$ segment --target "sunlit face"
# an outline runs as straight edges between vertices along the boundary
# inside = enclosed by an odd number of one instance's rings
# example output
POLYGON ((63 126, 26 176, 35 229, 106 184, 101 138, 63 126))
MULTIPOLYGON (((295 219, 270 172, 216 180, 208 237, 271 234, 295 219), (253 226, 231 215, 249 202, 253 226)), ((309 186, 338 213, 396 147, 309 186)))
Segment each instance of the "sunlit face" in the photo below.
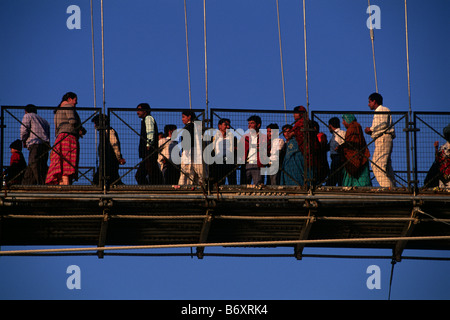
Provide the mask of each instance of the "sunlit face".
POLYGON ((146 110, 144 110, 139 106, 137 109, 137 113, 138 117, 142 119, 145 118, 145 117, 147 114, 146 110))
POLYGON ((77 97, 73 98, 69 98, 68 97, 67 102, 71 104, 75 107, 77 104, 77 97))
POLYGON ((257 124, 255 121, 251 120, 252 121, 248 121, 248 129, 253 130, 251 129, 255 130, 259 130, 260 126, 260 124, 257 124))
POLYGON ((218 125, 218 127, 219 131, 223 133, 224 134, 225 134, 227 129, 230 129, 230 123, 227 121, 224 122, 218 125))
POLYGON ((182 121, 184 125, 185 123, 185 125, 189 123, 191 120, 191 116, 189 116, 182 114, 182 121))
POLYGON ((289 128, 286 128, 283 132, 283 136, 284 136, 286 140, 288 140, 292 137, 293 133, 293 130, 289 128))
POLYGON ((375 100, 370 100, 369 98, 369 102, 368 105, 371 110, 375 110, 378 106, 378 105, 375 100))
POLYGON ((272 136, 271 128, 267 128, 267 139, 270 140, 271 140, 271 134, 272 136))

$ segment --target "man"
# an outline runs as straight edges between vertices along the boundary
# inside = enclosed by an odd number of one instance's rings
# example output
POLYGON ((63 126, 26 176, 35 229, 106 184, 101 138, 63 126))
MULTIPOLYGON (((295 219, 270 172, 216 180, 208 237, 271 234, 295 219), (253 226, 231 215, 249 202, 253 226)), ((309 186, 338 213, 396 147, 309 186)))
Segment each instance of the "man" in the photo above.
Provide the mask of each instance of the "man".
POLYGON ((149 184, 158 185, 163 183, 162 175, 157 163, 158 153, 158 128, 155 119, 150 114, 150 105, 146 103, 142 103, 137 106, 137 114, 141 121, 141 126, 139 146, 139 157, 143 159, 138 168, 135 177, 138 184, 141 185, 149 184))
POLYGON ((260 133, 260 130, 262 122, 260 116, 254 115, 247 119, 248 123, 248 128, 250 132, 242 137, 241 143, 244 143, 244 149, 245 174, 246 183, 256 185, 265 183, 263 177, 261 174, 261 169, 264 165, 268 163, 268 159, 262 159, 263 154, 260 152, 266 148, 267 148, 267 138, 264 134, 260 133))
POLYGON ((181 172, 178 184, 183 185, 203 184, 204 174, 204 170, 202 160, 202 142, 201 131, 195 130, 195 125, 194 121, 196 117, 195 113, 191 110, 184 110, 182 113, 182 121, 185 126, 184 130, 182 134, 183 138, 181 144, 182 150, 183 148, 181 159, 181 172))
POLYGON ((330 170, 330 174, 326 184, 328 186, 342 186, 342 168, 339 167, 342 165, 340 152, 338 150, 339 146, 344 143, 345 131, 340 129, 340 121, 338 117, 334 117, 329 120, 329 130, 332 135, 329 144, 329 148, 331 161, 330 170))
POLYGON ((22 124, 20 128, 20 134, 23 144, 29 151, 28 166, 25 172, 24 178, 22 183, 28 185, 44 185, 48 169, 47 163, 48 161, 50 146, 49 144, 50 140, 50 126, 47 120, 46 120, 37 114, 37 107, 31 104, 30 104, 25 107, 25 113, 22 120, 22 124))
POLYGON ((213 138, 213 146, 215 162, 211 167, 213 177, 215 182, 219 184, 223 184, 227 178, 229 185, 237 185, 237 179, 235 167, 237 164, 237 139, 230 130, 230 119, 223 118, 218 121, 218 130, 213 138))
POLYGON ((383 99, 381 95, 377 93, 372 93, 369 97, 369 102, 368 104, 369 108, 375 112, 373 119, 372 126, 365 128, 365 133, 371 136, 374 141, 375 139, 375 149, 372 160, 372 169, 375 177, 381 187, 395 187, 394 171, 393 170, 391 160, 391 155, 393 147, 393 140, 395 137, 395 130, 392 124, 392 120, 389 109, 383 106, 383 99))
MULTIPOLYGON (((119 165, 123 165, 127 162, 122 156, 121 152, 120 143, 119 137, 117 133, 113 128, 109 126, 109 121, 108 116, 104 115, 97 115, 93 117, 92 121, 96 130, 100 130, 100 125, 106 126, 105 145, 104 153, 105 176, 105 180, 107 185, 114 183, 115 185, 124 184, 120 179, 119 170, 119 165), (100 122, 102 116, 104 122, 102 125, 100 122)), ((99 172, 97 171, 94 175, 94 184, 99 184, 99 172)), ((100 155, 104 152, 99 144, 99 153, 100 155)))

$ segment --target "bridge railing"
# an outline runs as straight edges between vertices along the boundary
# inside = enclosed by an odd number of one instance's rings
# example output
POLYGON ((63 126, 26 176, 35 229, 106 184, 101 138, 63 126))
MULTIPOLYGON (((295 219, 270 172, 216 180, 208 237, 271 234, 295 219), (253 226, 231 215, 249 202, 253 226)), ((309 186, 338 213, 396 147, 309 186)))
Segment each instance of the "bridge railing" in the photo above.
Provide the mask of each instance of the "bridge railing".
MULTIPOLYGON (((145 159, 139 158, 138 147, 140 138, 141 120, 137 115, 135 108, 108 108, 106 116, 109 122, 96 127, 92 121, 96 115, 101 115, 101 108, 76 108, 87 134, 78 140, 80 144, 80 158, 78 176, 73 185, 107 189, 124 185, 137 187, 136 172, 145 159), (118 175, 113 177, 108 169, 110 165, 107 159, 107 143, 113 127, 120 142, 120 151, 126 163, 119 166, 118 175)), ((434 141, 438 141, 440 146, 446 143, 441 130, 450 123, 450 113, 440 112, 416 112, 411 119, 407 112, 390 112, 392 129, 396 130, 390 159, 393 170, 392 178, 396 187, 408 190, 422 191, 439 186, 439 174, 432 165, 435 159, 434 141)), ((295 124, 293 111, 237 109, 211 109, 208 118, 202 109, 193 110, 200 125, 202 155, 206 157, 211 149, 212 138, 217 132, 219 119, 229 119, 231 129, 238 142, 242 142, 244 135, 248 134, 248 119, 255 114, 261 118, 261 133, 266 134, 268 124, 277 124, 279 128, 278 137, 288 146, 282 126, 295 124)), ((330 150, 325 149, 325 157, 320 166, 310 164, 303 158, 303 175, 299 177, 292 176, 290 169, 283 166, 285 151, 280 152, 280 160, 277 180, 273 183, 269 175, 263 174, 263 184, 285 185, 289 179, 292 185, 305 189, 324 187, 340 187, 333 180, 346 166, 345 160, 340 166, 331 168, 330 150), (308 175, 311 168, 314 173, 308 175), (284 181, 279 177, 284 175, 284 181)), ((1 172, 8 168, 11 154, 9 148, 10 143, 20 138, 20 131, 25 106, 1 106, 1 172)), ((203 162, 203 186, 213 189, 216 184, 247 184, 245 173, 245 163, 237 161, 218 177, 214 164, 203 162)), ((329 129, 329 120, 335 116, 339 119, 342 130, 346 130, 342 123, 342 114, 353 114, 363 130, 372 125, 374 112, 360 112, 312 111, 309 118, 318 125, 318 132, 323 133, 329 143, 333 135, 329 129)), ((182 109, 168 108, 152 108, 151 113, 156 120, 160 133, 168 125, 173 125, 182 130, 186 125, 182 122, 182 109)), ((375 141, 370 135, 362 133, 371 156, 366 155, 369 171, 370 187, 380 187, 373 171, 378 165, 374 159, 375 141)), ((50 138, 50 148, 55 145, 54 107, 38 107, 38 114, 49 122, 51 131, 50 138)), ((179 162, 165 159, 174 178, 164 182, 160 185, 177 185, 178 176, 186 174, 179 162)), ((308 145, 308 132, 312 132, 312 122, 300 130, 304 133, 304 145, 308 145)), ((153 152, 163 161, 163 145, 153 152)), ((28 162, 29 150, 22 148, 24 159, 28 162)), ((361 149, 355 153, 363 154, 365 150, 361 149)), ((311 158, 318 159, 315 151, 311 158)), ((179 144, 181 137, 175 139, 179 144)), ((266 167, 272 166, 270 162, 266 167)))
MULTIPOLYGON (((86 133, 79 140, 80 149, 83 155, 79 157, 78 170, 78 174, 73 184, 76 185, 93 185, 93 176, 96 169, 99 165, 99 156, 97 152, 98 138, 91 120, 95 115, 100 114, 101 109, 97 108, 76 108, 81 121, 82 127, 86 129, 86 133)), ((21 136, 20 131, 25 111, 25 106, 2 106, 1 111, 1 171, 2 173, 9 167, 11 154, 10 148, 10 144, 16 140, 21 140, 21 136)), ((37 107, 37 114, 49 122, 50 132, 48 150, 53 151, 55 148, 55 142, 56 138, 55 134, 54 117, 55 107, 37 107)), ((27 164, 29 157, 29 151, 21 141, 22 153, 27 164)), ((22 178, 25 174, 26 169, 22 169, 17 172, 18 177, 22 178)), ((38 156, 41 157, 49 154, 45 153, 38 156)), ((49 160, 48 160, 46 169, 48 169, 49 160)), ((16 177, 9 177, 13 179, 16 177)))
POLYGON ((442 177, 442 171, 449 170, 448 165, 440 168, 436 160, 436 150, 447 143, 442 130, 450 124, 450 112, 414 112, 414 120, 415 128, 413 146, 414 146, 413 155, 414 155, 413 164, 415 178, 419 190, 433 189, 437 187, 443 187, 446 183, 449 187, 449 181, 442 177))
MULTIPOLYGON (((411 143, 409 125, 409 118, 407 112, 378 112, 377 115, 389 115, 391 118, 391 128, 387 128, 383 131, 389 132, 389 135, 394 137, 392 140, 392 149, 388 161, 393 170, 390 177, 393 182, 395 187, 399 187, 411 189, 413 185, 411 177, 411 166, 410 147, 411 143)), ((312 111, 312 119, 319 123, 321 132, 326 132, 332 137, 328 127, 330 118, 337 117, 341 122, 340 128, 345 131, 346 129, 342 123, 343 115, 347 114, 351 114, 355 116, 356 120, 360 125, 363 131, 367 128, 372 126, 374 116, 374 112, 342 111, 338 112, 334 111, 312 111)), ((368 159, 370 170, 371 187, 380 187, 380 183, 376 178, 373 171, 377 169, 384 171, 379 165, 378 161, 374 157, 379 158, 375 153, 375 148, 376 140, 381 138, 364 133, 363 136, 369 150, 370 156, 368 159)), ((326 177, 324 183, 330 185, 328 182, 335 172, 330 172, 330 176, 326 177)), ((388 157, 389 153, 386 146, 386 150, 382 151, 385 155, 381 156, 384 158, 388 157)), ((345 162, 337 168, 340 170, 345 166, 345 162)))

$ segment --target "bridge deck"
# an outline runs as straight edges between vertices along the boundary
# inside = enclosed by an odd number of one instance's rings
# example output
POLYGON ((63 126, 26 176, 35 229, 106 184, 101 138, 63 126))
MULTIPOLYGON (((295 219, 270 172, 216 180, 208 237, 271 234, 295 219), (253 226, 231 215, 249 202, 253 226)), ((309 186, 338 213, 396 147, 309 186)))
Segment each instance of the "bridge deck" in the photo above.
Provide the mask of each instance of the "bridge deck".
POLYGON ((191 244, 197 248, 197 256, 202 257, 204 247, 199 245, 217 243, 225 246, 272 247, 293 247, 293 255, 300 259, 304 246, 355 248, 392 248, 394 256, 400 260, 403 249, 450 249, 450 190, 422 192, 417 196, 405 189, 385 190, 378 188, 354 188, 322 187, 311 193, 296 187, 264 186, 260 188, 251 186, 225 186, 207 193, 198 187, 149 187, 123 186, 104 192, 96 187, 80 186, 60 187, 56 186, 36 187, 27 186, 3 191, 0 197, 0 245, 50 245, 54 246, 89 245, 97 247, 131 245, 174 245, 191 244), (412 238, 429 236, 439 237, 433 240, 412 238))

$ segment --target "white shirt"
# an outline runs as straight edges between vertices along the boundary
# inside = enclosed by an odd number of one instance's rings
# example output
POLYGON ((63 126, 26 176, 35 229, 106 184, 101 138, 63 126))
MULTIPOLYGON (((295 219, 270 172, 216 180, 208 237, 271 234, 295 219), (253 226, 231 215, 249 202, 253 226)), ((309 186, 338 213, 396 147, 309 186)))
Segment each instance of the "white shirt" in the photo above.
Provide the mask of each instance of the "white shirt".
POLYGON ((330 140, 330 144, 329 142, 330 148, 330 154, 338 154, 338 150, 337 152, 336 149, 339 145, 343 144, 345 140, 344 140, 346 132, 345 131, 340 129, 341 128, 336 128, 338 129, 335 129, 330 140))
POLYGON ((392 119, 391 115, 386 113, 384 114, 378 114, 376 113, 383 112, 391 112, 388 108, 381 105, 380 104, 374 112, 375 112, 373 119, 372 126, 369 128, 372 132, 371 136, 374 140, 384 134, 391 134, 393 139, 395 138, 395 128, 392 125, 392 119), (388 127, 392 126, 391 128, 388 127))
POLYGON ((271 141, 273 142, 268 141, 268 143, 272 143, 270 157, 270 162, 274 163, 279 161, 280 150, 281 151, 285 143, 283 139, 279 138, 276 138, 271 141))
POLYGON ((257 164, 258 148, 257 150, 258 141, 258 137, 260 134, 253 131, 253 132, 249 134, 249 141, 248 162, 250 164, 257 164))

